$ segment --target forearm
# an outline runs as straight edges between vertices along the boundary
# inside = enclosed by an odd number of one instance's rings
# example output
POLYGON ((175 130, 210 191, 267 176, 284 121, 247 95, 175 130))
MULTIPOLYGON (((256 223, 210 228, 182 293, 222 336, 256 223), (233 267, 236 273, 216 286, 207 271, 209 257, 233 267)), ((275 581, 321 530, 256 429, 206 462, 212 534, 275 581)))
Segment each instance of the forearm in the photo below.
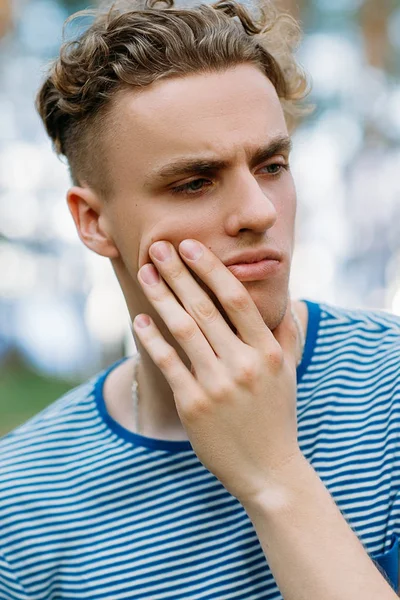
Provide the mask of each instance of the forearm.
POLYGON ((272 485, 256 498, 242 502, 253 523, 270 568, 285 600, 395 600, 397 596, 376 567, 338 509, 326 488, 314 470, 302 455, 276 475, 272 485))

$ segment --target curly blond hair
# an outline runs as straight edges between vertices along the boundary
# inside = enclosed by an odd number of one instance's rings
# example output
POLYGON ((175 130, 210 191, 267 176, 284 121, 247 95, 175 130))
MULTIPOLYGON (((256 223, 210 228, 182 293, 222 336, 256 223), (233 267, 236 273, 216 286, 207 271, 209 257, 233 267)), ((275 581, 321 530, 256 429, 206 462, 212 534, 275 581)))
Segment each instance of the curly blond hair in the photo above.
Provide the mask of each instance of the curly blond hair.
POLYGON ((107 115, 117 95, 121 90, 142 88, 158 80, 196 73, 221 71, 243 63, 253 64, 267 76, 274 86, 281 101, 290 128, 304 109, 300 102, 309 92, 307 79, 301 67, 297 64, 294 54, 300 38, 300 29, 296 21, 287 14, 279 12, 269 0, 260 0, 258 7, 260 14, 257 18, 247 9, 233 0, 219 0, 213 4, 176 8, 173 0, 125 0, 105 9, 80 11, 66 21, 93 15, 94 21, 78 39, 63 44, 58 58, 51 64, 47 77, 37 95, 36 106, 57 153, 67 157, 73 182, 81 185, 85 183, 104 195, 110 192, 101 144, 101 139, 107 125, 107 115))

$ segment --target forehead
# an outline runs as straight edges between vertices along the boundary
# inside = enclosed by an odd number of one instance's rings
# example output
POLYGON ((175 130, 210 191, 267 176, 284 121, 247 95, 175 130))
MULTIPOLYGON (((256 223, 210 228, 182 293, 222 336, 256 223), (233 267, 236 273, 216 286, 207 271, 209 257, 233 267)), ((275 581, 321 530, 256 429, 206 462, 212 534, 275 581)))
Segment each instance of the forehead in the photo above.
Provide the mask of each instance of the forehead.
POLYGON ((231 159, 235 156, 267 142, 276 137, 288 135, 282 108, 274 87, 264 74, 253 65, 241 65, 222 72, 199 74, 164 80, 151 85, 139 92, 124 92, 117 100, 112 110, 112 135, 108 143, 112 171, 120 178, 135 174, 139 178, 155 167, 161 167, 165 161, 190 155, 209 153, 210 157, 231 159))

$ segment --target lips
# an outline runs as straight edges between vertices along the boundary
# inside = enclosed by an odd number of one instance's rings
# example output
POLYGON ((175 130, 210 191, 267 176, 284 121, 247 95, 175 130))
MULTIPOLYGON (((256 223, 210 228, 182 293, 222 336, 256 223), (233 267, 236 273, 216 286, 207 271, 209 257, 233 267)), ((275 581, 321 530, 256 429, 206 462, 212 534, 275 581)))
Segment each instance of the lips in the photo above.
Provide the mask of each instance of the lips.
POLYGON ((282 255, 278 251, 270 249, 260 249, 258 250, 250 250, 238 254, 225 261, 223 261, 226 266, 238 265, 243 264, 251 264, 263 261, 263 260, 282 261, 282 255))
POLYGON ((243 282, 257 281, 266 280, 276 276, 280 271, 282 261, 267 259, 265 260, 261 260, 254 263, 239 263, 227 266, 227 267, 236 278, 243 282))

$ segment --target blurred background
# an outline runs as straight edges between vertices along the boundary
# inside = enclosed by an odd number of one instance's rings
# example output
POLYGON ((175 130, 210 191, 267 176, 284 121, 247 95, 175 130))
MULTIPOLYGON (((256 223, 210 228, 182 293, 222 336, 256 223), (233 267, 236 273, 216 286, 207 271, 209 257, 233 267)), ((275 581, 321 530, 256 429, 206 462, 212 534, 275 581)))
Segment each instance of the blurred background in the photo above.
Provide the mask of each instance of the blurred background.
MULTIPOLYGON (((66 165, 55 156, 34 108, 34 98, 48 61, 56 55, 61 41, 62 24, 68 15, 90 4, 77 0, 0 0, 0 436, 27 419, 60 395, 134 349, 128 311, 108 260, 89 251, 79 240, 64 197, 69 181, 66 165)), ((378 308, 400 314, 400 0, 275 0, 303 23, 304 39, 297 56, 311 77, 313 88, 311 99, 317 108, 295 132, 292 166, 298 190, 297 246, 293 262, 291 296, 335 303, 347 307, 378 308)))

